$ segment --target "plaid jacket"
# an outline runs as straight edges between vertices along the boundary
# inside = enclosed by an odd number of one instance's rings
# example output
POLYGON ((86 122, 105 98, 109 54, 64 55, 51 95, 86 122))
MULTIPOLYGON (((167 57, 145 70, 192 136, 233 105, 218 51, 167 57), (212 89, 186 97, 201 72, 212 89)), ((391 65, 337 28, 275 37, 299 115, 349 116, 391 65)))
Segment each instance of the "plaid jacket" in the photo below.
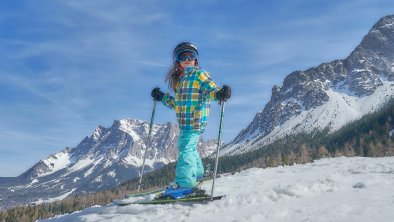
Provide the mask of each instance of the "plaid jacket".
POLYGON ((167 93, 163 96, 162 102, 170 108, 175 109, 180 130, 185 131, 198 131, 203 132, 207 124, 207 119, 209 115, 210 101, 216 100, 215 94, 219 89, 216 84, 212 81, 208 72, 195 66, 191 67, 186 67, 185 74, 181 79, 175 91, 175 97, 171 96, 167 93))

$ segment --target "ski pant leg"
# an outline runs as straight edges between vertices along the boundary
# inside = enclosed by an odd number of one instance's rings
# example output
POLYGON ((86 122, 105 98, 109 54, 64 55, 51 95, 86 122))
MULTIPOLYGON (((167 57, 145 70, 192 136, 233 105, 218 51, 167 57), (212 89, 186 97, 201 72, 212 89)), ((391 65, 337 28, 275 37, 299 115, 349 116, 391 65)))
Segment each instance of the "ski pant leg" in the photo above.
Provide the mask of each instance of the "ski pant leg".
POLYGON ((202 161, 200 156, 197 150, 197 147, 196 147, 193 153, 194 156, 196 160, 197 168, 196 178, 200 178, 199 177, 203 178, 204 174, 204 169, 202 161))
POLYGON ((196 179, 198 171, 200 171, 202 167, 201 159, 199 157, 197 150, 197 146, 201 132, 187 132, 181 131, 178 140, 178 159, 176 167, 176 178, 175 182, 182 187, 194 187, 196 184, 196 179), (195 157, 198 156, 198 159, 195 157))

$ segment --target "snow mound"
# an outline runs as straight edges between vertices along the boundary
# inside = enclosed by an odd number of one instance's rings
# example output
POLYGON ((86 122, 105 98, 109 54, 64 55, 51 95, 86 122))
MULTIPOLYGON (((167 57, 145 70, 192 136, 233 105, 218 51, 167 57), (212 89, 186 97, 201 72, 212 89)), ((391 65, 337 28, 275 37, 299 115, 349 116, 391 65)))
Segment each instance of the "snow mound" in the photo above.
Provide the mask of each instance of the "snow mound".
MULTIPOLYGON (((117 222, 150 221, 189 221, 193 222, 210 221, 268 221, 272 222, 281 221, 358 221, 394 221, 394 158, 390 157, 380 158, 364 158, 358 157, 348 158, 342 157, 340 158, 324 159, 307 164, 264 169, 254 168, 232 175, 222 176, 215 184, 215 195, 227 195, 224 199, 204 204, 182 205, 178 204, 160 205, 132 205, 120 207, 111 204, 107 206, 90 208, 83 211, 42 221, 58 222, 65 221, 109 221, 117 222)), ((211 183, 203 184, 204 189, 210 191, 211 183)))

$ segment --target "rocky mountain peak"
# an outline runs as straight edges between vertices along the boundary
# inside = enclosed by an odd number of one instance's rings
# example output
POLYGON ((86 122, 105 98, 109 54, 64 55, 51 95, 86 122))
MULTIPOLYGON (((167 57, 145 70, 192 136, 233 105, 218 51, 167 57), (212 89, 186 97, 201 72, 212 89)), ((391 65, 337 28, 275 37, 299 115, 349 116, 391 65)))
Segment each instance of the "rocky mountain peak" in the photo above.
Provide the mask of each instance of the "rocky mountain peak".
POLYGON ((380 19, 372 28, 369 32, 363 39, 360 45, 356 49, 355 51, 361 50, 365 52, 378 54, 384 57, 393 57, 394 41, 394 15, 389 15, 380 19))
POLYGON ((327 127, 332 131, 349 122, 356 119, 385 103, 394 93, 393 81, 394 77, 394 14, 384 17, 378 21, 351 54, 345 59, 324 63, 306 70, 293 72, 284 79, 282 86, 273 86, 271 98, 262 111, 258 112, 247 128, 242 130, 232 142, 222 149, 222 154, 229 154, 243 152, 258 144, 266 144, 286 135, 302 131, 309 131, 327 127))

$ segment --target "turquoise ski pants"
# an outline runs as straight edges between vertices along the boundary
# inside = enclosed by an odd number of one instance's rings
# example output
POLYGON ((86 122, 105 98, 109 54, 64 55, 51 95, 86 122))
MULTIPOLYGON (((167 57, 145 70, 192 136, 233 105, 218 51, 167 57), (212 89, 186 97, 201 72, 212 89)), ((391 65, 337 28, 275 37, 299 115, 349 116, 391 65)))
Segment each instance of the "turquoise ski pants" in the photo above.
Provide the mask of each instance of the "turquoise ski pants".
POLYGON ((194 187, 196 184, 196 178, 199 176, 203 176, 204 171, 202 162, 198 152, 197 151, 197 146, 201 133, 202 132, 191 132, 181 131, 178 140, 178 159, 176 167, 176 178, 175 182, 181 187, 194 187))

